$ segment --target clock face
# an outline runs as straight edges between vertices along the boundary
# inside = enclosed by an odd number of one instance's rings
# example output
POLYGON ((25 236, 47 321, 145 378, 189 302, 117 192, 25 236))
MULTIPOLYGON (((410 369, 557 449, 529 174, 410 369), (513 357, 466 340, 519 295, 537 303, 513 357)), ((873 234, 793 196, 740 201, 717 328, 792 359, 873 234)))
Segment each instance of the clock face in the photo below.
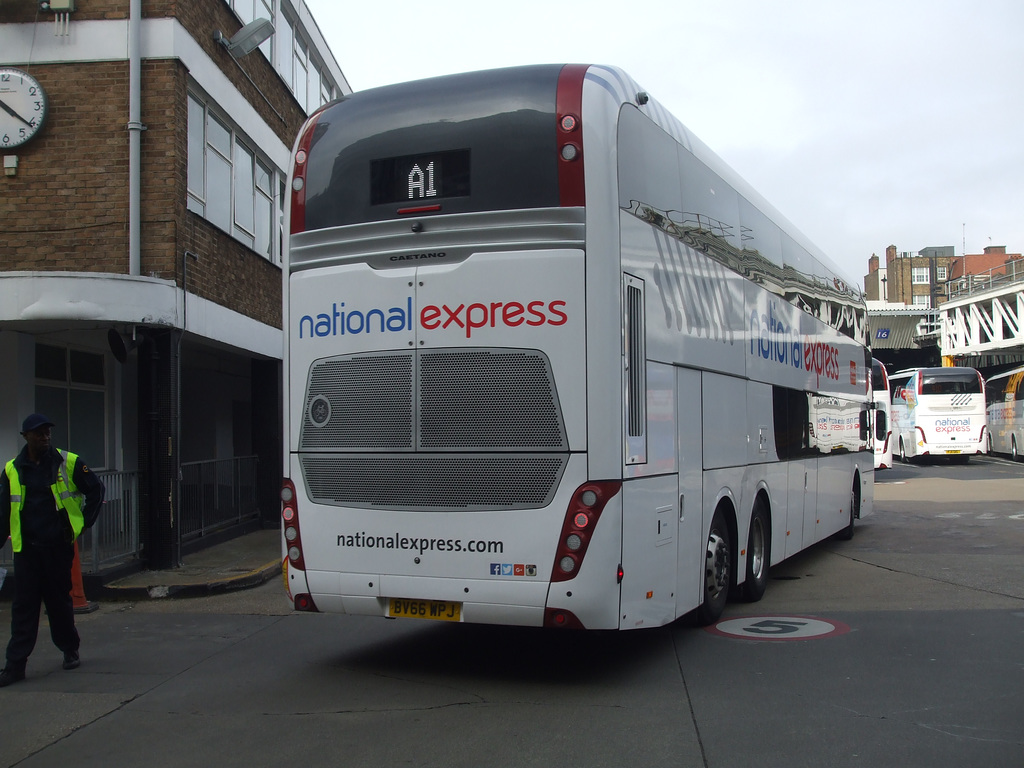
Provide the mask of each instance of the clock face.
POLYGON ((30 75, 17 69, 6 67, 0 67, 0 150, 17 147, 29 141, 42 129, 47 114, 48 104, 46 94, 38 82, 30 75))

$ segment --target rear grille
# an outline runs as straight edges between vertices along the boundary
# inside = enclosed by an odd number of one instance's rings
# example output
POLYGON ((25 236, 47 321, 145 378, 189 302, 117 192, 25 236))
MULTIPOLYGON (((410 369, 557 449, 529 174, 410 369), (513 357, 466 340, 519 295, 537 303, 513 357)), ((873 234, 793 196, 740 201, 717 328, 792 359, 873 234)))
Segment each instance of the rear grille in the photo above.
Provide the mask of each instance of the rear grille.
POLYGON ((310 370, 299 444, 304 477, 311 499, 327 504, 403 509, 459 510, 536 508, 548 504, 558 485, 568 457, 568 443, 549 359, 541 351, 510 349, 443 349, 349 355, 317 361, 310 370))
POLYGON ((332 359, 316 363, 311 369, 300 445, 302 449, 365 450, 411 450, 413 442, 413 353, 383 354, 332 359))
POLYGON ((565 455, 532 456, 523 454, 476 456, 433 455, 419 454, 413 456, 309 454, 300 457, 307 490, 311 499, 320 504, 404 510, 439 511, 509 510, 538 508, 550 504, 568 459, 565 455))
POLYGON ((535 352, 478 350, 454 352, 422 353, 419 359, 420 384, 419 393, 420 413, 419 448, 431 450, 441 450, 454 448, 561 449, 565 448, 565 437, 555 396, 554 385, 546 358, 535 352))
POLYGON ((542 352, 531 350, 487 349, 461 349, 346 356, 319 361, 311 366, 299 450, 345 450, 364 451, 567 450, 567 440, 549 360, 542 352))

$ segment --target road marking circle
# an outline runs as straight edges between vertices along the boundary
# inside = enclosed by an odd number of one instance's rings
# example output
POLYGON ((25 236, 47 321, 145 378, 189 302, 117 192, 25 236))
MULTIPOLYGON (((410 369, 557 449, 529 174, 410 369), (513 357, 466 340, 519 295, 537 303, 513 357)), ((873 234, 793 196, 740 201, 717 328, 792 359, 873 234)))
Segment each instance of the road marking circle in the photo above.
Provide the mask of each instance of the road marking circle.
POLYGON ((708 632, 727 637, 763 641, 799 640, 816 639, 844 634, 850 631, 850 627, 840 622, 803 616, 751 616, 726 619, 706 628, 708 632))

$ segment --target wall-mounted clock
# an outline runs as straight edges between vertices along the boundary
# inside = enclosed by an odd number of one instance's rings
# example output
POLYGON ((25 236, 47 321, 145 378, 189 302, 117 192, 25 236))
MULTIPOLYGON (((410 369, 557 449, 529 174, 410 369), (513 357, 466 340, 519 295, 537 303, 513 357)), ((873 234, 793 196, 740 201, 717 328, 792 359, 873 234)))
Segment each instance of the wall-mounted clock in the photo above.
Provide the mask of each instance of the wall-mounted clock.
POLYGON ((27 73, 11 67, 0 67, 0 150, 21 146, 37 135, 44 125, 48 110, 48 101, 45 91, 35 78, 27 73))

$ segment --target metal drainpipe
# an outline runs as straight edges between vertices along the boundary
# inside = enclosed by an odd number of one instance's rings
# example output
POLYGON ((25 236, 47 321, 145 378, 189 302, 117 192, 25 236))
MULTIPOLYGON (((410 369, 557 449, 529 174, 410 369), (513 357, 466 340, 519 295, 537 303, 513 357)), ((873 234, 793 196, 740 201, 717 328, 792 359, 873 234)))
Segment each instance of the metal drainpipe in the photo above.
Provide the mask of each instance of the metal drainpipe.
POLYGON ((129 175, 129 275, 141 276, 141 132, 146 129, 141 122, 141 60, 140 45, 142 14, 141 5, 143 0, 130 0, 130 12, 128 28, 129 89, 129 175))
POLYGON ((187 304, 188 300, 187 265, 190 258, 198 263, 198 255, 186 249, 182 256, 182 319, 180 332, 176 341, 175 363, 176 369, 176 399, 174 419, 175 423, 175 462, 177 469, 174 502, 172 506, 172 512, 176 546, 174 554, 176 565, 181 566, 181 548, 183 528, 182 517, 184 507, 182 491, 184 487, 182 469, 181 440, 182 412, 182 380, 181 347, 184 336, 187 331, 187 304))

